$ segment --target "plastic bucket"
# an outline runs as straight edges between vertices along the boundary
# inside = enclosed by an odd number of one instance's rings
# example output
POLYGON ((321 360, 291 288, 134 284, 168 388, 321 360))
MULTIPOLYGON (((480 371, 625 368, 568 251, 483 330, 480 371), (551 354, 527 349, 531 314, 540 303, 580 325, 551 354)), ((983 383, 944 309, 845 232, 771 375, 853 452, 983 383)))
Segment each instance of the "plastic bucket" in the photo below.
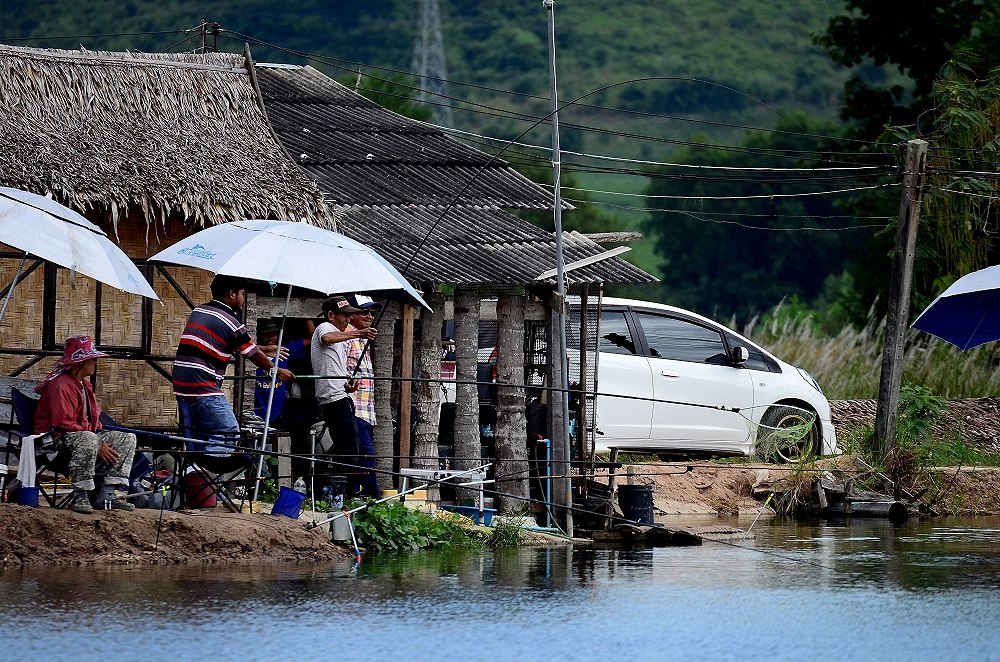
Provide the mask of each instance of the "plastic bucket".
POLYGON ((191 473, 186 476, 185 481, 185 486, 186 506, 190 508, 215 508, 217 504, 217 498, 215 493, 209 485, 207 479, 202 475, 198 473, 191 473))
POLYGON ((618 502, 625 519, 648 525, 654 524, 653 513, 652 487, 644 485, 620 485, 618 489, 618 502))
POLYGON ((14 499, 15 503, 19 505, 37 508, 39 504, 39 499, 40 489, 37 487, 31 487, 19 486, 15 492, 14 499))
POLYGON ((279 490, 279 494, 271 510, 271 514, 278 515, 283 515, 295 519, 299 518, 302 508, 302 506, 306 498, 306 494, 283 486, 279 490))

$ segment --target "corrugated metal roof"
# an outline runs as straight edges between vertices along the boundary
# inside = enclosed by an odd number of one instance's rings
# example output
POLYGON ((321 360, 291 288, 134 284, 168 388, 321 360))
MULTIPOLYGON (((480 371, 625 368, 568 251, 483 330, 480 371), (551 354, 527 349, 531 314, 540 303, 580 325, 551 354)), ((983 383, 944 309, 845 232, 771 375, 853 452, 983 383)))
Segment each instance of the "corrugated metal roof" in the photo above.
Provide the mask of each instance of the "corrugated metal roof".
POLYGON ((258 64, 258 80, 269 119, 282 142, 304 170, 316 180, 334 204, 450 204, 461 191, 461 204, 538 209, 552 208, 551 194, 503 162, 447 137, 440 130, 389 111, 345 87, 311 67, 273 67, 258 64))
MULTIPOLYGON (((309 67, 258 65, 258 77, 268 116, 285 148, 326 195, 330 207, 346 214, 337 220, 339 231, 374 248, 411 281, 489 286, 534 284, 538 275, 555 267, 556 243, 553 235, 503 210, 513 208, 552 209, 552 195, 504 163, 446 136, 440 129, 394 114, 309 67)), ((656 281, 652 276, 616 256, 566 273, 568 283, 639 283, 656 281)), ((567 263, 602 254, 605 248, 577 233, 564 233, 564 259, 567 263)))
MULTIPOLYGON (((555 236, 500 209, 453 207, 442 217, 445 207, 420 207, 404 208, 347 208, 337 224, 341 232, 372 247, 411 281, 457 284, 529 284, 535 282, 553 283, 554 279, 536 281, 537 276, 555 267, 556 243, 555 236)), ((567 284, 598 283, 636 283, 655 282, 655 278, 618 256, 566 272, 567 284)), ((567 264, 603 253, 604 248, 576 232, 565 232, 563 236, 564 260, 567 264)))

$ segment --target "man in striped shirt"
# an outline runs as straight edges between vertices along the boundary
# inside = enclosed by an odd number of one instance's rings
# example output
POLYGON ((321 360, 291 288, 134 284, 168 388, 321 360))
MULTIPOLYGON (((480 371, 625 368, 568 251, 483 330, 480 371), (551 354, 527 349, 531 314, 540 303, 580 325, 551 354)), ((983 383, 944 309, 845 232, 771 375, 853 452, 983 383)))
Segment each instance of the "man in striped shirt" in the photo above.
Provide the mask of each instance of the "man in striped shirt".
MULTIPOLYGON (((274 369, 272 362, 255 344, 243 324, 237 317, 245 302, 246 279, 218 274, 213 280, 211 287, 213 300, 193 310, 183 331, 177 350, 172 373, 173 390, 177 400, 182 434, 186 437, 235 445, 239 438, 239 423, 222 389, 223 378, 228 364, 236 351, 257 366, 269 371, 274 369)), ((196 445, 191 450, 208 451, 216 455, 229 455, 232 448, 209 443, 196 445)), ((284 382, 294 379, 294 373, 284 368, 277 368, 277 377, 284 382)))

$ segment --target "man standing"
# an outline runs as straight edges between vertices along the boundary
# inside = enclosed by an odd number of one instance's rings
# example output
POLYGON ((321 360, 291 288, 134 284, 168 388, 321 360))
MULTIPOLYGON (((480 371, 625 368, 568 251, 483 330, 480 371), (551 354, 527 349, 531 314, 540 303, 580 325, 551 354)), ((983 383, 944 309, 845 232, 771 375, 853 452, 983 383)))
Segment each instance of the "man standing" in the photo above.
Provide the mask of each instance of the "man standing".
MULTIPOLYGON (((186 437, 235 445, 239 438, 239 423, 222 389, 224 372, 234 353, 238 352, 257 366, 269 371, 275 368, 271 361, 255 344, 237 315, 245 303, 246 279, 218 274, 211 283, 213 300, 193 310, 183 331, 177 350, 172 373, 173 388, 177 401, 182 433, 186 437)), ((194 445, 192 450, 210 452, 214 455, 225 456, 231 453, 231 447, 207 443, 194 445)), ((284 382, 294 379, 294 373, 284 368, 277 368, 277 378, 284 382)))
MULTIPOLYGON (((346 466, 340 469, 348 473, 347 498, 355 496, 359 487, 357 476, 359 461, 359 444, 354 415, 354 404, 349 394, 358 388, 355 382, 346 378, 348 374, 347 359, 348 342, 356 338, 373 339, 378 332, 372 327, 362 330, 350 328, 350 315, 362 311, 352 306, 344 296, 333 296, 324 301, 322 308, 323 322, 315 329, 310 346, 313 370, 320 377, 316 385, 316 397, 333 444, 331 455, 339 457, 346 466)), ((329 464, 323 473, 330 472, 329 464)))
MULTIPOLYGON (((376 423, 375 400, 375 386, 371 355, 370 340, 354 339, 349 342, 347 354, 347 375, 356 376, 357 389, 351 393, 355 411, 355 421, 358 437, 361 465, 370 469, 375 468, 375 452, 373 436, 373 429, 376 423)), ((350 306, 359 310, 350 316, 349 331, 353 329, 360 331, 372 328, 374 309, 380 305, 369 297, 362 295, 349 295, 347 298, 350 306)), ((374 472, 369 472, 359 479, 362 495, 378 498, 380 494, 377 478, 374 472)))

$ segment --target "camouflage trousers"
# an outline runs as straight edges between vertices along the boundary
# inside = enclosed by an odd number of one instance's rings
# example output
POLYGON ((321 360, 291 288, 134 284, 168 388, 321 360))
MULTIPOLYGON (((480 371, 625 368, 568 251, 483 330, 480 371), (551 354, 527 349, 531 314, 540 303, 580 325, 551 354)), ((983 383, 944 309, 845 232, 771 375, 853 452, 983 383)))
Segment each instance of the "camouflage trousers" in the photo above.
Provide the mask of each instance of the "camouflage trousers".
POLYGON ((71 451, 69 466, 69 474, 75 488, 89 491, 95 489, 94 475, 99 471, 104 475, 104 485, 128 485, 136 446, 135 434, 116 431, 103 430, 97 433, 89 432, 68 432, 63 435, 63 442, 71 451), (119 454, 119 462, 112 466, 106 465, 98 459, 97 452, 102 444, 107 444, 119 454))

